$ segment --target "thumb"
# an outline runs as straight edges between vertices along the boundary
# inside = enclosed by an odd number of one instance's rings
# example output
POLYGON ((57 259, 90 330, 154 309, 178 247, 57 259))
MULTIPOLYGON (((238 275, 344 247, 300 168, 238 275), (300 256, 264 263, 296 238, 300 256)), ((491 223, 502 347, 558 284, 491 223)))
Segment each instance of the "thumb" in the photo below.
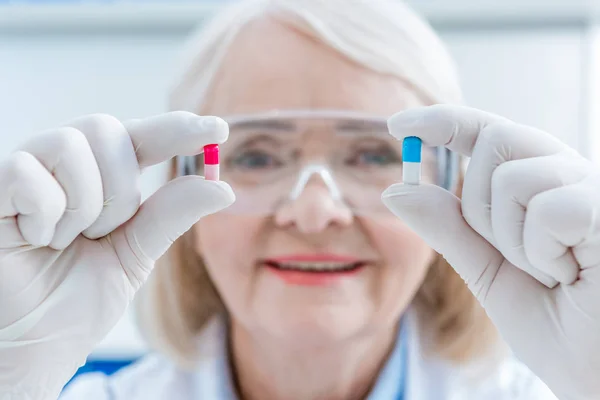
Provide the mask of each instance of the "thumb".
MULTIPOLYGON (((548 362, 548 354, 561 349, 560 344, 565 342, 564 312, 557 308, 556 289, 549 289, 531 275, 507 261, 502 254, 467 224, 462 216, 460 199, 440 187, 426 184, 418 185, 397 184, 390 187, 383 193, 382 200, 393 213, 400 218, 434 249, 444 257, 466 282, 511 350, 535 373, 547 382, 556 377, 556 366, 548 362)), ((582 308, 569 297, 569 304, 582 308)))
POLYGON ((203 177, 190 175, 181 177, 169 182, 162 187, 142 204, 135 216, 120 228, 121 232, 115 232, 115 236, 125 235, 125 240, 134 256, 144 264, 148 262, 153 263, 168 250, 172 243, 204 216, 217 212, 231 205, 235 200, 235 196, 229 185, 221 181, 207 181, 203 177))
POLYGON ((387 207, 432 248, 446 259, 467 284, 470 289, 485 308, 495 301, 506 301, 506 290, 513 290, 517 285, 514 280, 523 278, 524 273, 505 260, 501 253, 467 224, 462 215, 460 198, 438 186, 427 184, 413 185, 397 184, 389 187, 382 195, 382 200, 387 207))

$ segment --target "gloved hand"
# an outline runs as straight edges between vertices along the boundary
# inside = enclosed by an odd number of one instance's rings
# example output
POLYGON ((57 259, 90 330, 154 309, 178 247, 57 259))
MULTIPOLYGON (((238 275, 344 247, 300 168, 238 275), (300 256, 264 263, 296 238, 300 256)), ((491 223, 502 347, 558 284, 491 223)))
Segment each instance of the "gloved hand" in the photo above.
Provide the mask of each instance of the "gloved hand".
POLYGON ((201 117, 185 112, 173 112, 149 118, 122 123, 112 117, 104 115, 85 116, 57 129, 47 131, 26 143, 0 164, 0 399, 56 399, 62 388, 96 345, 120 319, 134 295, 149 275, 155 262, 175 240, 203 216, 225 208, 235 200, 231 188, 223 182, 206 181, 200 176, 188 176, 168 182, 140 206, 139 178, 143 169, 178 155, 198 154, 207 143, 223 143, 228 138, 228 126, 223 120, 213 117, 201 117))
POLYGON ((469 108, 439 105, 398 113, 389 120, 390 133, 399 139, 414 135, 422 138, 424 144, 445 146, 451 150, 471 157, 465 177, 462 200, 439 187, 426 184, 413 186, 398 184, 387 189, 382 196, 384 203, 451 264, 466 282, 515 354, 561 399, 600 399, 600 170, 550 134, 493 115, 469 108))

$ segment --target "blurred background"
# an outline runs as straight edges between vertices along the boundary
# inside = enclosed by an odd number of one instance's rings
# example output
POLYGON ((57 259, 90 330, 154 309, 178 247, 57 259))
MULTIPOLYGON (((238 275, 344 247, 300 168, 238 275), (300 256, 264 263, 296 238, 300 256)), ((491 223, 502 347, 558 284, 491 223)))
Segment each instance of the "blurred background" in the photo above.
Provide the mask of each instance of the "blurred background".
MULTIPOLYGON (((192 28, 228 1, 190 0, 184 1, 104 0, 22 1, 0 0, 0 159, 29 135, 87 113, 108 113, 122 119, 147 116, 166 111, 165 100, 180 46, 192 28)), ((547 130, 597 163, 600 159, 600 0, 408 0, 410 4, 429 20, 445 41, 457 62, 468 104, 547 130)), ((91 356, 87 369, 101 368, 108 372, 145 352, 131 315, 127 315, 91 356)), ((166 172, 164 165, 155 167, 143 177, 143 194, 146 198, 164 181, 166 172)))

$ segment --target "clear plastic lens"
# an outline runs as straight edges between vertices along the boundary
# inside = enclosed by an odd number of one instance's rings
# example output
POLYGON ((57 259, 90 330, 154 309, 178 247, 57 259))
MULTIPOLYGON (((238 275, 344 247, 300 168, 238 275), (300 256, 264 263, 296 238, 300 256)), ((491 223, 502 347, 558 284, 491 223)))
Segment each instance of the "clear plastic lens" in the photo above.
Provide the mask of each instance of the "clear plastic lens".
MULTIPOLYGON (((402 179, 402 143, 387 133, 387 123, 385 118, 328 117, 304 118, 279 116, 270 118, 240 118, 230 122, 230 133, 228 141, 220 145, 220 179, 230 184, 236 195, 236 202, 225 212, 245 214, 272 214, 288 203, 296 201, 301 197, 322 201, 333 201, 342 207, 348 207, 356 214, 390 214, 381 201, 381 194, 386 188, 402 179)), ((431 151, 431 157, 423 159, 423 180, 435 181, 435 156, 431 151)), ((202 175, 202 159, 194 163, 201 168, 195 172, 202 175)))

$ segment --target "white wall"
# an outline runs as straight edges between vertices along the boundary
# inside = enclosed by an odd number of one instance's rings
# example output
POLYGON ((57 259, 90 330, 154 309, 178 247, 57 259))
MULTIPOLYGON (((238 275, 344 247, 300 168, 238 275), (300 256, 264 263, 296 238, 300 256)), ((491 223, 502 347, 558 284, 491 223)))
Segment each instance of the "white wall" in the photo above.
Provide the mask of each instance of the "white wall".
MULTIPOLYGON (((109 33, 79 36, 15 33, 0 35, 0 157, 5 156, 20 142, 39 130, 53 126, 78 115, 96 112, 110 113, 120 118, 129 118, 154 114, 165 110, 165 96, 173 67, 172 62, 184 35, 166 31, 153 34, 109 33)), ((445 28, 440 31, 458 62, 467 98, 470 104, 549 131, 589 156, 591 139, 588 133, 588 93, 584 89, 589 83, 586 73, 588 42, 587 31, 576 26, 545 30, 525 27, 495 30, 460 28, 445 28)), ((97 354, 112 357, 133 355, 144 349, 128 315, 99 348, 97 354)), ((164 171, 159 166, 143 179, 144 196, 149 195, 164 178, 164 171)))
POLYGON ((503 115, 518 122, 535 126, 555 135, 571 146, 588 155, 585 120, 585 109, 582 104, 586 42, 583 31, 579 29, 544 30, 519 28, 490 31, 453 31, 441 32, 458 62, 467 101, 470 105, 503 115))

